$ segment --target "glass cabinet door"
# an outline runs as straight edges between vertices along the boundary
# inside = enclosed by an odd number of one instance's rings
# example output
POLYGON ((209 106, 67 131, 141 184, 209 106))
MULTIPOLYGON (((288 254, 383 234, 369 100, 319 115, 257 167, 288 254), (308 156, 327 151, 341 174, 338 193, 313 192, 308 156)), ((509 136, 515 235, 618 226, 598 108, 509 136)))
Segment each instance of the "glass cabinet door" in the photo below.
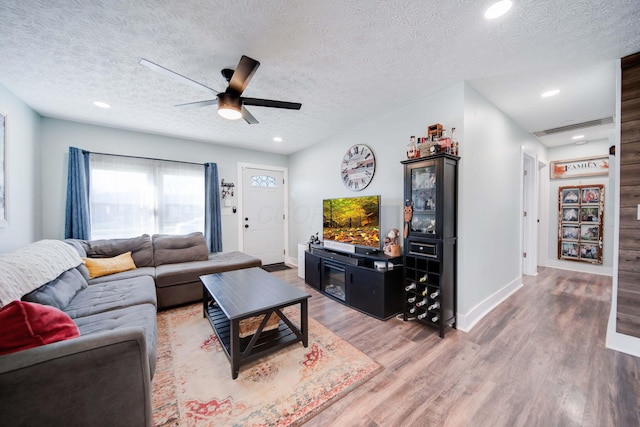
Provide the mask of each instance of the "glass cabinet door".
POLYGON ((413 206, 413 216, 411 222, 411 232, 430 234, 436 234, 436 206, 437 202, 436 193, 436 167, 434 163, 426 166, 413 168, 411 171, 411 194, 413 206))

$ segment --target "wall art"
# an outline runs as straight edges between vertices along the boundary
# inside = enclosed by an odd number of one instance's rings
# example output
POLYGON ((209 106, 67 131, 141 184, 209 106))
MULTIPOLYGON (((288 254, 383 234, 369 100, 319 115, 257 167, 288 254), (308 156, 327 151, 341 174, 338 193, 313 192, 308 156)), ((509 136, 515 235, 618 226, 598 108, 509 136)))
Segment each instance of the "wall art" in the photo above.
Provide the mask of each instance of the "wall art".
POLYGON ((7 204, 7 151, 6 144, 7 146, 6 135, 6 115, 0 112, 0 227, 4 227, 8 225, 7 204))
POLYGON ((602 264, 604 196, 604 185, 583 185, 581 186, 572 186, 560 187, 558 191, 558 259, 588 262, 594 264, 602 264))
POLYGON ((595 176, 606 176, 609 172, 609 156, 600 156, 598 157, 589 157, 570 160, 552 161, 550 163, 550 178, 552 179, 573 178, 595 176))

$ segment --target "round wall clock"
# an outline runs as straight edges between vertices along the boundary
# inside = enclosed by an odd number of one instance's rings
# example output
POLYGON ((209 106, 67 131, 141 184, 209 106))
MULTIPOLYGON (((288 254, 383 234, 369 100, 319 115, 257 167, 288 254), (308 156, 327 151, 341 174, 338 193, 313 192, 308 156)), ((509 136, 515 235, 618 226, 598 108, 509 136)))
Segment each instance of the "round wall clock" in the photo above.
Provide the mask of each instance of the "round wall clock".
POLYGON ((343 158, 341 166, 341 175, 344 185, 352 191, 360 191, 367 187, 373 178, 375 171, 375 157, 369 146, 362 144, 356 144, 349 148, 343 158))

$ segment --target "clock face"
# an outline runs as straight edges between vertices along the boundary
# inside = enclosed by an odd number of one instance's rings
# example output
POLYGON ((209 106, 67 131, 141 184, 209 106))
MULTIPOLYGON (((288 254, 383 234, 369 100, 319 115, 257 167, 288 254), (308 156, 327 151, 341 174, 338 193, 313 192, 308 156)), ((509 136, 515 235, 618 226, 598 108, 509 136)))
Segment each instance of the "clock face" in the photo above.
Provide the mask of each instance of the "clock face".
POLYGON ((341 175, 344 185, 352 191, 360 191, 367 187, 373 178, 375 171, 375 156, 368 146, 362 144, 358 144, 349 148, 342 161, 341 168, 341 175))

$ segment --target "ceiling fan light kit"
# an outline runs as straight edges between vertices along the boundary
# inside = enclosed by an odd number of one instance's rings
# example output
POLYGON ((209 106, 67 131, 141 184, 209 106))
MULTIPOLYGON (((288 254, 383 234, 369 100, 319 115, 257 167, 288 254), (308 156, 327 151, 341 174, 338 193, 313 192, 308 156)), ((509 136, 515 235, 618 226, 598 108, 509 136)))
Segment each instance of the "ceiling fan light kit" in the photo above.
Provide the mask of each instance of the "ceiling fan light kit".
POLYGON ((220 93, 217 95, 218 101, 218 114, 222 117, 229 120, 236 120, 242 118, 241 105, 240 98, 227 93, 220 93))
POLYGON ((246 98, 241 96, 261 63, 243 54, 235 70, 225 68, 221 72, 228 83, 227 89, 222 93, 143 58, 138 63, 158 73, 182 82, 217 94, 215 99, 188 103, 176 105, 180 108, 186 108, 201 107, 218 104, 218 114, 222 117, 229 120, 236 120, 242 118, 249 124, 254 124, 258 123, 257 119, 246 109, 244 105, 296 110, 301 109, 301 104, 289 102, 254 98, 246 98))

